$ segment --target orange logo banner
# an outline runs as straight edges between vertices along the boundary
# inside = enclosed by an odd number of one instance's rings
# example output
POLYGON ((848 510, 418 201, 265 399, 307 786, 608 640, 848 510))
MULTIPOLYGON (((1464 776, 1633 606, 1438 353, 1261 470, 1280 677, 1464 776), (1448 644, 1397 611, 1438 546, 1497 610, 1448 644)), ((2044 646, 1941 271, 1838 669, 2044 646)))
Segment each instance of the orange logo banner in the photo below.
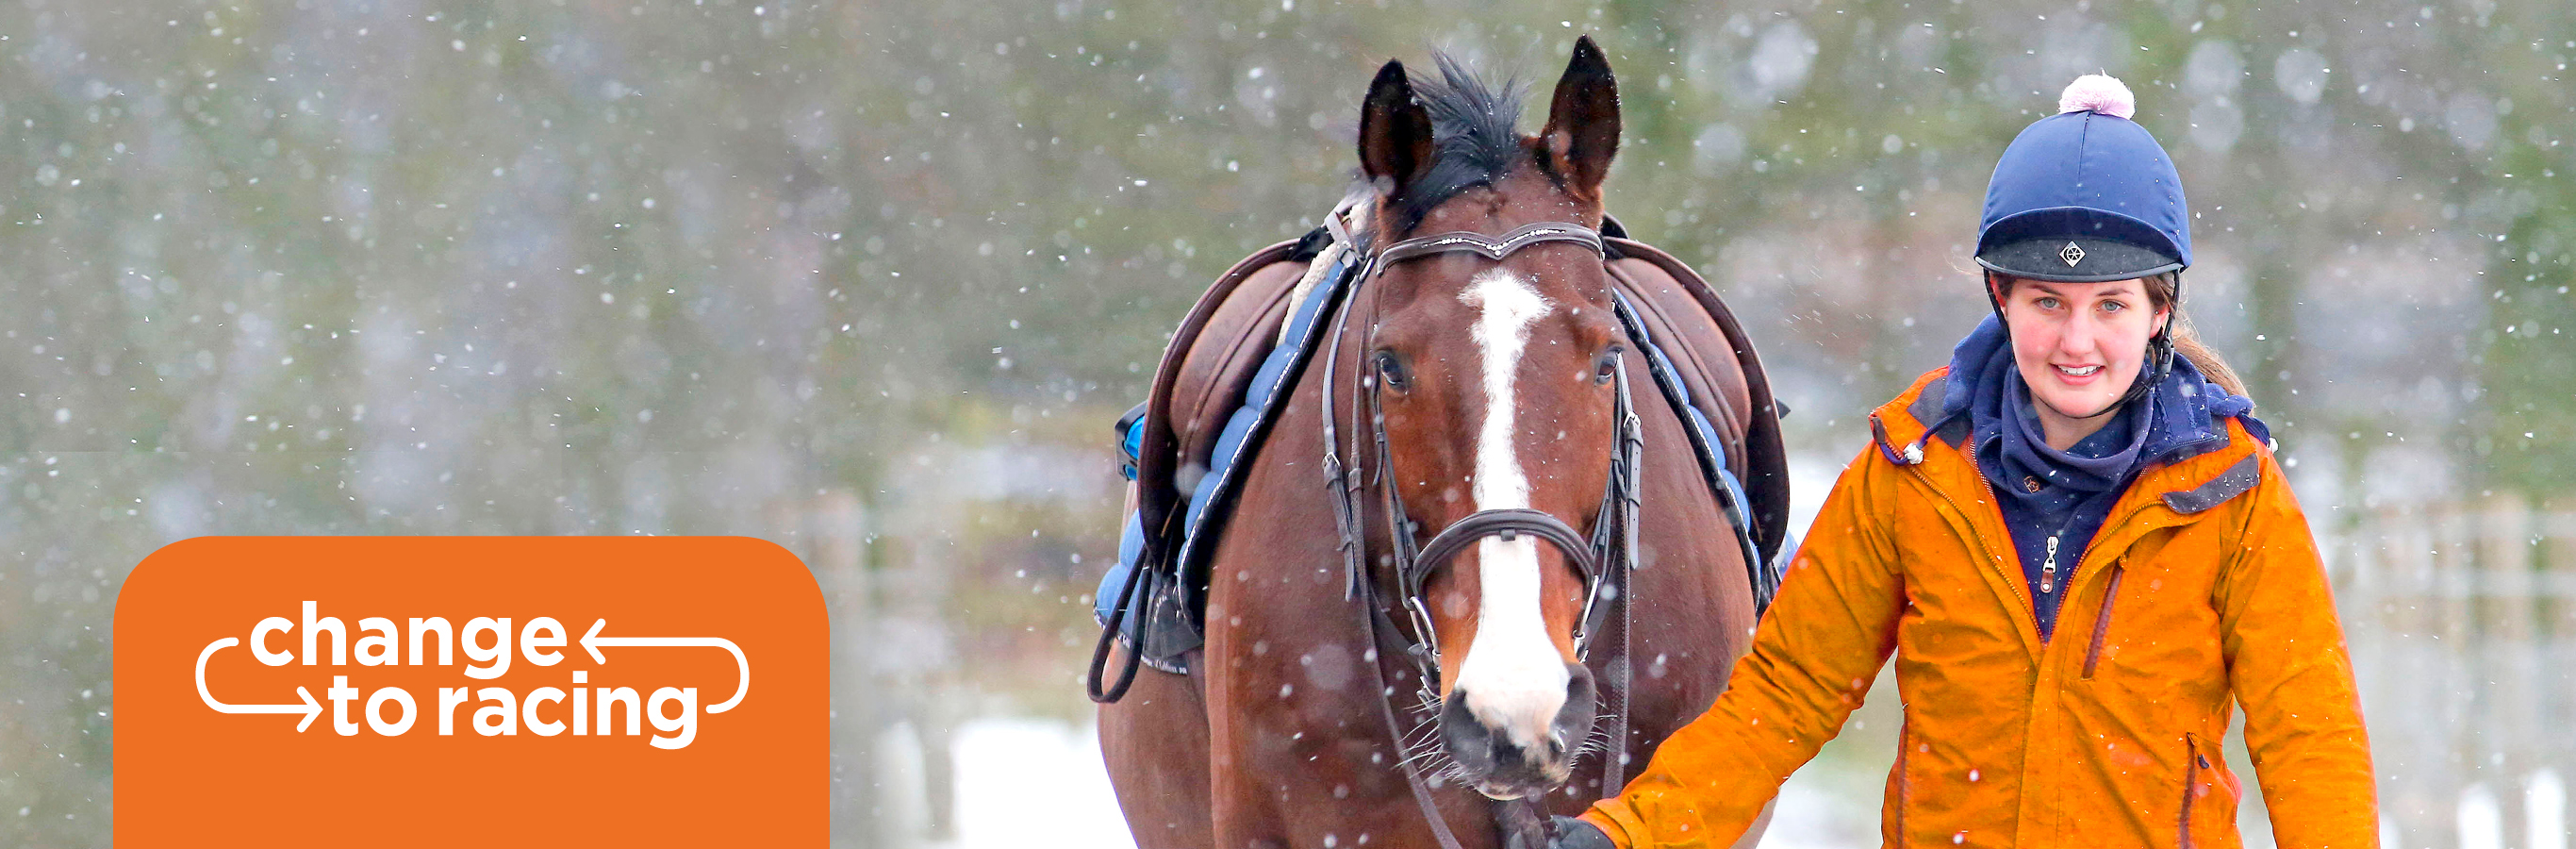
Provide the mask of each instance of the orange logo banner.
POLYGON ((506 537, 205 537, 178 542, 149 556, 124 583, 115 613, 115 839, 120 846, 780 845, 825 846, 829 822, 829 643, 824 604, 810 572, 783 548, 754 538, 506 537))

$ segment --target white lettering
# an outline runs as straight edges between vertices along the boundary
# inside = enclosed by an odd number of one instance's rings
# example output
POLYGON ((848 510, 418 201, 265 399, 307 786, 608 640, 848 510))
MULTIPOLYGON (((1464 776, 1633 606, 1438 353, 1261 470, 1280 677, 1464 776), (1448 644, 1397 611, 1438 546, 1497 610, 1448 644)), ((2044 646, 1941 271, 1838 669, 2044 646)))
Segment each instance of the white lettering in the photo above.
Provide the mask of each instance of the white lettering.
POLYGON ((346 628, 338 617, 324 617, 316 621, 317 602, 308 600, 302 603, 302 627, 303 665, 317 664, 316 639, 317 631, 326 630, 331 631, 332 665, 346 665, 346 628))
POLYGON ((295 659, 292 651, 271 652, 265 645, 265 635, 269 633, 291 631, 294 627, 292 622, 286 618, 272 616, 261 620, 253 629, 250 642, 251 649, 255 656, 262 664, 274 667, 290 663, 295 659))
POLYGON ((517 734, 516 696, 509 689, 497 687, 486 687, 476 691, 477 698, 488 704, 477 709, 472 721, 476 732, 484 736, 513 736, 517 734))
POLYGON ((439 735, 451 737, 454 733, 455 708, 468 699, 469 687, 440 687, 439 692, 439 735))
POLYGON ((664 687, 656 690, 650 699, 648 713, 655 730, 666 732, 680 732, 668 738, 657 734, 649 741, 652 746, 668 750, 674 750, 686 747, 694 738, 698 718, 697 701, 697 688, 678 688, 664 687), (667 703, 674 703, 680 706, 680 714, 665 718, 663 707, 667 703))
POLYGON ((538 617, 529 621, 521 633, 521 649, 528 661, 540 667, 549 667, 561 662, 564 656, 559 652, 549 651, 539 652, 539 648, 561 648, 567 644, 564 630, 559 622, 551 617, 538 617))
POLYGON ((511 620, 507 618, 476 617, 468 622, 459 638, 469 662, 464 673, 470 677, 485 680, 499 678, 507 672, 512 660, 511 639, 511 620), (479 632, 492 634, 492 646, 479 646, 476 636, 479 632), (477 662, 489 665, 476 666, 477 662))
POLYGON ((543 721, 538 717, 537 706, 542 703, 560 704, 566 696, 565 690, 547 685, 532 691, 525 699, 522 710, 522 718, 529 730, 539 736, 552 737, 565 731, 565 723, 558 721, 543 721))
POLYGON ((409 692, 399 687, 385 687, 375 690, 368 698, 364 714, 370 729, 381 736, 401 736, 414 725, 416 706, 409 692), (400 706, 400 719, 391 722, 381 721, 381 706, 389 701, 400 706))
POLYGON ((389 619, 381 617, 368 617, 360 620, 359 625, 361 630, 369 633, 356 641, 355 650, 359 664, 366 666, 393 665, 400 663, 398 640, 394 623, 389 619))

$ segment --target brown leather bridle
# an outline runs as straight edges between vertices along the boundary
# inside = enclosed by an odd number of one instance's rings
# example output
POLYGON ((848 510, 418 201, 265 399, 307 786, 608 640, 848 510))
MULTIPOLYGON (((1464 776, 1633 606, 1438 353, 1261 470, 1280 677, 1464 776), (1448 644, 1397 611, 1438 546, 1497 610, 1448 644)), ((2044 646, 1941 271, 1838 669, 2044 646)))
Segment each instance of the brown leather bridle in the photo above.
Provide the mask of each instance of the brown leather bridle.
MULTIPOLYGON (((1585 581, 1585 609, 1574 634, 1579 656, 1586 654, 1605 577, 1601 563, 1630 554, 1634 525, 1638 452, 1643 437, 1629 394, 1624 357, 1616 362, 1615 438, 1610 458, 1612 465, 1592 534, 1588 538, 1567 522, 1543 511, 1515 508, 1481 510, 1450 524, 1416 549, 1419 524, 1409 518, 1389 472, 1393 465, 1373 375, 1364 376, 1354 388, 1354 414, 1364 410, 1394 547, 1392 561, 1401 603, 1409 612, 1413 627, 1405 649, 1427 675, 1436 675, 1439 660, 1436 634, 1422 590, 1431 576, 1467 547, 1489 536, 1511 541, 1524 533, 1548 541, 1561 551, 1585 581)), ((1367 588, 1366 542, 1359 527, 1358 496, 1365 483, 1343 462, 1334 398, 1340 347, 1361 288, 1395 262, 1455 252, 1473 253, 1498 262, 1526 247, 1555 242, 1575 243, 1601 253, 1602 239, 1594 229, 1562 221, 1527 224, 1497 239, 1463 230, 1396 241, 1372 256, 1339 306, 1324 366, 1321 406, 1325 447, 1324 467, 1331 482, 1349 583, 1347 593, 1355 597, 1367 588)))
MULTIPOLYGON (((1352 461, 1346 465, 1335 403, 1340 348, 1361 289, 1394 262, 1463 251, 1498 262, 1524 248, 1554 242, 1580 244, 1600 255, 1604 241, 1595 229, 1567 222, 1537 222, 1496 238, 1462 230, 1396 241, 1371 256, 1337 306, 1324 366, 1320 405, 1326 474, 1346 569, 1346 596, 1357 602, 1375 647, 1369 655, 1384 682, 1386 655, 1403 655, 1414 664, 1423 705, 1437 705, 1440 662, 1437 633, 1423 591, 1428 579, 1463 550, 1486 537, 1512 541, 1525 533, 1553 544, 1584 579, 1584 605, 1573 635, 1578 657, 1587 657, 1593 640, 1607 623, 1604 602, 1615 602, 1624 619, 1619 630, 1622 643, 1628 639, 1626 588, 1635 564, 1643 439, 1641 422, 1633 407, 1624 356, 1615 357, 1614 435, 1609 474, 1590 536, 1550 513, 1524 508, 1483 509, 1452 523, 1416 549, 1419 524, 1409 518, 1397 488, 1374 375, 1363 376, 1353 387, 1352 432, 1361 432, 1356 417, 1364 413, 1392 548, 1388 559, 1396 580, 1398 600, 1412 619, 1410 631, 1397 625, 1380 599, 1358 508, 1367 483, 1356 468, 1361 446, 1350 446, 1352 461)), ((1624 643, 1615 657, 1619 708, 1611 713, 1613 750, 1604 757, 1603 794, 1615 795, 1623 784, 1620 752, 1626 745, 1629 692, 1628 651, 1624 643)), ((1461 846, 1439 812, 1412 760, 1399 750, 1399 765, 1443 849, 1461 846)), ((1400 750, 1404 745, 1390 684, 1379 685, 1380 712, 1400 750)), ((1614 290, 1610 297, 1625 332, 1636 334, 1637 318, 1614 290)), ((1337 239, 1356 246, 1335 214, 1325 224, 1337 239)), ((1535 807, 1516 817, 1534 823, 1535 807)))

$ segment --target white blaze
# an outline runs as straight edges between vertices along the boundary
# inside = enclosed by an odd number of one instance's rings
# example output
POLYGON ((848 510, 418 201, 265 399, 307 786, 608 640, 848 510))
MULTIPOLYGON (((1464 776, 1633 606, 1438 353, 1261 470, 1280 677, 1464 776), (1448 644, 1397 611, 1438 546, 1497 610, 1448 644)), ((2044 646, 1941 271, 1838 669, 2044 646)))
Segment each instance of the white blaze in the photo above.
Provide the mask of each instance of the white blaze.
MULTIPOLYGON (((1457 686, 1469 693, 1468 709, 1487 726, 1503 731, 1512 742, 1530 751, 1542 751, 1553 719, 1564 703, 1569 674, 1546 630, 1540 610, 1539 540, 1523 534, 1510 543, 1491 536, 1478 542, 1481 594, 1477 630, 1458 669, 1457 686)), ((1530 483, 1518 456, 1515 381, 1532 325, 1553 307, 1525 278, 1498 267, 1473 277, 1460 299, 1480 311, 1471 335, 1479 349, 1486 408, 1478 433, 1471 493, 1475 510, 1530 507, 1530 483)))

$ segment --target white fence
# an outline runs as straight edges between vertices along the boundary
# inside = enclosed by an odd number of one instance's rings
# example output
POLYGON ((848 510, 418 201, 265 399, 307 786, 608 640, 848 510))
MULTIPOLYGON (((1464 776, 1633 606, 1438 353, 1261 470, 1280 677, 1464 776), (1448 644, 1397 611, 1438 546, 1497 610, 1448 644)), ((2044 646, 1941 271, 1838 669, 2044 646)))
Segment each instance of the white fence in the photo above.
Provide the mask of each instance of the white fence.
POLYGON ((2369 508, 2349 517, 2317 517, 2360 685, 2380 780, 2382 812, 2389 849, 2566 849, 2570 846, 2568 781, 2576 776, 2576 499, 2539 503, 2515 494, 2494 494, 2469 501, 2369 508))

